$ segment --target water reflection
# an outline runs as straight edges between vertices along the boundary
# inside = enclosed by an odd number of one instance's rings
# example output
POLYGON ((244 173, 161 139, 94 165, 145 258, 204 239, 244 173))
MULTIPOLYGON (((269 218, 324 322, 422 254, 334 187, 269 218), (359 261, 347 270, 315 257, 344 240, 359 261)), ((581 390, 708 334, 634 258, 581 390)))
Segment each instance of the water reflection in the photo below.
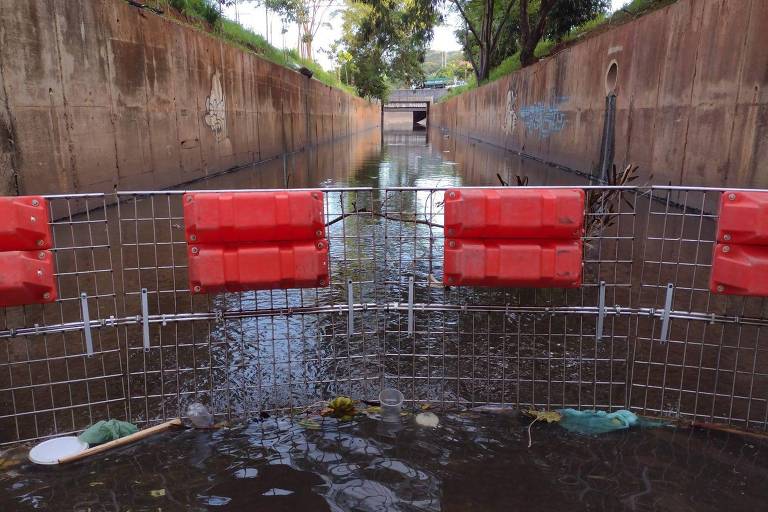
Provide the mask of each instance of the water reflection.
POLYGON ((585 177, 538 161, 516 155, 504 149, 434 129, 428 132, 403 129, 393 129, 381 133, 377 130, 371 130, 334 143, 320 146, 270 161, 198 182, 186 188, 210 189, 333 187, 367 186, 380 188, 402 186, 435 187, 468 185, 473 186, 500 185, 498 175, 507 183, 516 183, 515 177, 528 177, 530 185, 581 185, 588 182, 585 177))
POLYGON ((533 427, 533 447, 527 448, 527 420, 510 415, 471 413, 441 414, 441 426, 437 429, 417 427, 412 416, 405 419, 403 428, 392 437, 378 432, 378 421, 363 417, 350 422, 316 418, 309 422, 267 419, 213 432, 172 432, 84 463, 58 468, 35 467, 18 455, 2 453, 7 467, 0 475, 0 510, 27 510, 42 508, 83 511, 152 510, 219 510, 320 511, 327 510, 388 511, 444 510, 465 512, 519 509, 548 511, 579 510, 683 511, 761 510, 768 494, 763 484, 768 472, 768 450, 763 443, 746 442, 739 436, 673 429, 632 430, 594 437, 569 434, 553 424, 533 427))
POLYGON ((81 331, 60 336, 11 338, 0 358, 0 409, 0 433, 5 441, 80 429, 103 417, 119 417, 143 424, 182 414, 190 400, 202 401, 216 413, 217 420, 247 417, 265 410, 298 406, 339 394, 375 399, 382 385, 394 385, 411 400, 445 403, 462 407, 480 402, 612 408, 629 406, 649 414, 687 414, 709 419, 745 418, 764 429, 768 411, 768 381, 755 370, 763 367, 765 328, 736 325, 712 325, 672 319, 668 344, 658 343, 658 317, 608 316, 603 339, 597 342, 595 314, 547 314, 546 307, 595 307, 599 282, 606 281, 606 305, 662 308, 667 282, 678 283, 673 302, 675 309, 761 315, 765 304, 709 296, 706 283, 715 218, 704 213, 714 193, 676 193, 659 202, 634 193, 617 203, 617 221, 585 244, 584 287, 570 290, 496 290, 442 287, 442 192, 428 189, 458 185, 494 185, 527 177, 530 184, 581 185, 584 178, 482 143, 440 132, 387 131, 383 135, 376 130, 196 183, 188 188, 217 189, 320 187, 333 189, 325 195, 331 258, 332 286, 316 289, 191 296, 186 288, 186 251, 180 195, 132 196, 119 205, 71 219, 93 218, 93 223, 57 226, 57 242, 73 248, 59 253, 59 272, 78 268, 79 274, 62 277, 65 305, 35 309, 36 314, 3 317, 0 322, 54 323, 80 320, 79 291, 93 297, 92 308, 100 317, 140 315, 140 289, 148 288, 150 314, 212 314, 197 321, 158 323, 150 325, 150 351, 144 351, 141 325, 97 330, 97 357, 85 358, 81 331), (408 279, 414 279, 414 332, 408 334, 408 279), (337 310, 286 315, 285 308, 331 306, 337 310), (242 318, 211 318, 221 312, 249 312, 242 318), (506 311, 507 305, 540 308, 532 312, 506 311), (98 253, 76 249, 94 243, 101 245, 98 253), (425 190, 384 190, 388 187, 421 187, 425 190), (357 305, 349 327, 348 304, 357 305), (370 304, 396 305, 389 310, 365 306, 370 304), (103 281, 119 276, 118 284, 103 281))

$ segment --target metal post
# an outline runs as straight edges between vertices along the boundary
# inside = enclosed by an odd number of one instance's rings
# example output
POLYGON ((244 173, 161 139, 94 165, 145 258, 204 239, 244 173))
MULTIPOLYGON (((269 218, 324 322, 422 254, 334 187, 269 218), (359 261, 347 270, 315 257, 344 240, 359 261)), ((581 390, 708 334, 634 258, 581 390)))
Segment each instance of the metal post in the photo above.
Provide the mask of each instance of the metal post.
POLYGON ((94 351, 93 346, 92 332, 91 332, 89 308, 88 303, 88 298, 86 293, 81 293, 80 297, 82 314, 84 336, 85 338, 86 352, 88 356, 92 356, 94 351))
POLYGON ((148 309, 148 297, 146 288, 141 288, 141 302, 143 337, 143 345, 145 352, 150 350, 150 346, 149 330, 148 309))
POLYGON ((600 157, 599 178, 605 182, 608 182, 610 170, 614 163, 615 143, 615 134, 616 100, 616 94, 612 92, 606 97, 605 106, 605 110, 603 131, 601 140, 600 157))
POLYGON ((605 295, 606 285, 605 281, 601 281, 599 287, 598 315, 596 330, 596 340, 597 342, 601 341, 603 334, 604 325, 605 309, 605 295))

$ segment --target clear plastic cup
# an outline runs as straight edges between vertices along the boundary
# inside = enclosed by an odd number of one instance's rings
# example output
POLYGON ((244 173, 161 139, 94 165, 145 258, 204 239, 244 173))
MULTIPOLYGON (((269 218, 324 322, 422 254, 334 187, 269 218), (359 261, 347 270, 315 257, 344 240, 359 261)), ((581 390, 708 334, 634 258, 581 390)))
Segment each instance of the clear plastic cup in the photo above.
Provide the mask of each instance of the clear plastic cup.
POLYGON ((195 428, 211 428, 215 422, 207 407, 198 402, 192 402, 187 409, 187 415, 190 421, 195 428))
POLYGON ((382 421, 389 423, 400 423, 402 406, 404 399, 403 394, 398 390, 394 388, 384 388, 380 393, 379 397, 381 410, 382 421))

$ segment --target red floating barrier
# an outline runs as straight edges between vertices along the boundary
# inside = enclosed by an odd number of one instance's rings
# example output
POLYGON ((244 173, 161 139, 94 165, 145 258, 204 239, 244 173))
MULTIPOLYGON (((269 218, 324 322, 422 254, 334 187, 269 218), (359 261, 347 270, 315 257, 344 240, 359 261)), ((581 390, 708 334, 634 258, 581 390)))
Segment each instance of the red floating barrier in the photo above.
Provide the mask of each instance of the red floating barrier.
POLYGON ((710 290, 715 293, 731 295, 754 296, 768 296, 768 246, 748 245, 716 244, 710 278, 710 290))
POLYGON ((547 241, 535 240, 499 240, 449 239, 445 246, 444 285, 458 285, 500 287, 577 287, 581 285, 582 263, 582 244, 580 240, 547 241))
POLYGON ((717 242, 733 244, 768 245, 768 192, 745 192, 739 191, 729 192, 725 191, 721 196, 720 211, 717 234, 717 242))
POLYGON ((445 228, 446 238, 477 238, 576 239, 583 235, 585 195, 582 189, 542 189, 502 188, 500 189, 449 189, 445 195, 445 228))
POLYGON ((4 307, 46 303, 55 301, 57 297, 53 254, 48 251, 9 251, 0 253, 0 269, 0 307, 4 307))
POLYGON ((185 193, 183 201, 186 235, 188 243, 216 244, 234 242, 286 241, 295 240, 317 240, 325 237, 325 229, 323 211, 323 193, 319 191, 298 191, 276 190, 277 191, 218 193, 185 193))
POLYGON ((266 289, 307 288, 329 285, 328 254, 328 242, 324 239, 314 241, 286 242, 240 245, 189 245, 189 274, 190 290, 194 293, 208 293, 226 291, 233 292, 266 289))
POLYGON ((49 214, 47 200, 40 196, 12 196, 0 198, 0 251, 31 251, 52 248, 52 239, 49 221, 49 214))

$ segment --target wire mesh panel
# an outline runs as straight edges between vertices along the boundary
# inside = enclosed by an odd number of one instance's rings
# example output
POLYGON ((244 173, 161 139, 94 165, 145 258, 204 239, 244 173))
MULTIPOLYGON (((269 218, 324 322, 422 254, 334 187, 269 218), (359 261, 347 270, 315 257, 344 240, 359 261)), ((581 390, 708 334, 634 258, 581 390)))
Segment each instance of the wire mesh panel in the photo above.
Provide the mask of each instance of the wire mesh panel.
POLYGON ((49 203, 59 299, 53 304, 5 308, 0 310, 0 437, 2 441, 32 439, 54 434, 73 431, 104 417, 126 418, 124 364, 120 341, 114 323, 119 314, 112 262, 113 255, 110 240, 110 211, 102 194, 49 198, 49 203))
POLYGON ((765 338, 766 303, 764 298, 717 295, 709 292, 709 281, 717 224, 720 190, 654 187, 644 205, 647 213, 644 235, 645 242, 638 292, 638 304, 656 311, 670 311, 668 315, 660 314, 638 316, 633 359, 631 406, 643 412, 668 416, 685 416, 702 421, 723 421, 765 429, 768 416, 768 343, 765 338))
POLYGON ((672 187, 586 187, 582 286, 570 289, 456 287, 443 285, 444 188, 332 188, 323 191, 330 283, 314 288, 211 294, 189 293, 188 261, 181 191, 49 197, 60 299, 54 304, 2 309, 0 323, 0 442, 12 442, 80 430, 96 420, 113 417, 145 425, 182 415, 193 400, 209 406, 218 420, 244 418, 275 410, 297 410, 340 394, 375 401, 382 386, 397 386, 411 402, 462 408, 491 404, 545 408, 632 409, 641 413, 726 422, 765 430, 768 426, 768 357, 766 353, 764 299, 713 295, 708 287, 718 213, 719 190, 672 187))
POLYGON ((299 407, 333 394, 371 395, 378 384, 377 310, 373 305, 376 299, 374 246, 375 232, 369 229, 372 194, 370 190, 329 191, 324 195, 330 250, 330 285, 321 288, 259 291, 213 295, 189 294, 181 193, 122 194, 119 206, 122 268, 126 313, 142 316, 145 307, 148 321, 125 327, 128 353, 127 366, 130 414, 138 424, 182 415, 190 401, 199 401, 211 407, 215 415, 227 419, 271 410, 299 407))
MULTIPOLYGON (((385 231, 394 242, 384 260, 394 278, 394 295, 385 298, 400 305, 389 317, 382 336, 387 382, 405 392, 406 398, 449 406, 469 407, 482 404, 593 407, 615 408, 625 406, 629 321, 599 304, 629 304, 633 256, 635 192, 631 189, 589 190, 586 217, 584 284, 580 289, 503 289, 443 286, 443 191, 418 189, 386 189, 387 220, 398 220, 385 231), (598 319, 602 316, 602 333, 598 339, 598 319)), ((529 262, 511 262, 523 266, 529 262)))

